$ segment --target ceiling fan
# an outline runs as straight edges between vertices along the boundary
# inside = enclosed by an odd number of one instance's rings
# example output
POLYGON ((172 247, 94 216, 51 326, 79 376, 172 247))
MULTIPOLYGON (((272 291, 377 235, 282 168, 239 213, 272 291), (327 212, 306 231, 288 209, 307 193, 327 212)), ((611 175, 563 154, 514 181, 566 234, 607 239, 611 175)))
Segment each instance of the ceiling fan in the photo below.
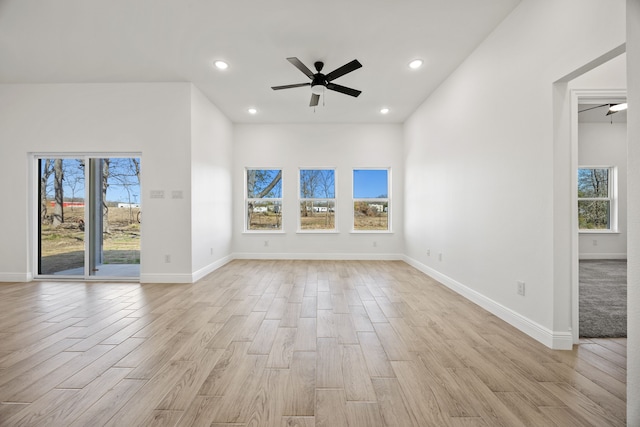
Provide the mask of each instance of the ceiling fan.
POLYGON ((309 106, 313 107, 317 106, 321 94, 327 89, 356 97, 360 95, 361 91, 332 83, 332 81, 363 66, 358 60, 354 60, 344 65, 325 75, 321 73, 324 63, 319 61, 315 62, 314 66, 317 72, 315 74, 296 57, 291 57, 286 59, 307 76, 311 79, 311 82, 271 87, 273 90, 277 90, 301 87, 306 86, 311 86, 312 95, 309 106))
POLYGON ((621 103, 611 103, 603 104, 595 106, 578 111, 578 113, 580 113, 591 110, 603 107, 608 107, 608 112, 607 110, 606 116, 622 111, 627 110, 627 104, 628 103, 625 102, 621 103))

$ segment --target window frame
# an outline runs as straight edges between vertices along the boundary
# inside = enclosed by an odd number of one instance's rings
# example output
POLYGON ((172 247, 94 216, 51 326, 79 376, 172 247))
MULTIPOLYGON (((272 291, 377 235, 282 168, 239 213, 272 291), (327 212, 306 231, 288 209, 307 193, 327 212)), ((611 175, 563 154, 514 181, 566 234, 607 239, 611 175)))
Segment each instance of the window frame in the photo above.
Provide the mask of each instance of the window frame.
POLYGON ((319 233, 324 234, 339 233, 337 220, 338 208, 337 188, 338 176, 337 168, 333 167, 298 167, 298 200, 297 229, 297 233, 307 234, 310 233, 319 233), (316 197, 309 198, 302 197, 302 183, 301 179, 302 171, 308 171, 306 170, 329 171, 333 171, 333 198, 325 197, 316 198, 316 197), (303 202, 327 202, 327 208, 332 202, 333 206, 333 228, 317 229, 302 229, 301 207, 303 202))
POLYGON ((352 198, 351 209, 351 233, 360 234, 372 233, 377 234, 389 234, 393 233, 392 222, 392 167, 353 167, 351 174, 351 194, 352 198), (364 171, 366 170, 383 170, 387 171, 387 198, 355 198, 355 171, 364 171), (387 208, 386 212, 387 216, 387 229, 356 229, 355 224, 355 204, 358 202, 373 203, 386 203, 387 208))
POLYGON ((284 168, 280 167, 245 167, 243 171, 244 191, 243 221, 244 225, 244 233, 280 234, 284 233, 283 197, 284 191, 284 168), (256 198, 249 197, 248 172, 252 170, 263 171, 278 171, 281 173, 280 184, 281 189, 279 198, 270 197, 256 198), (274 229, 249 229, 250 223, 248 208, 250 202, 272 202, 280 205, 280 221, 279 219, 280 228, 274 229))
POLYGON ((603 234, 618 233, 618 199, 617 176, 617 167, 609 165, 600 166, 586 165, 579 165, 576 171, 577 186, 576 187, 576 196, 577 200, 576 213, 579 216, 576 219, 579 233, 590 234, 605 233, 603 234), (579 205, 581 201, 609 201, 609 228, 603 229, 586 229, 580 228, 579 213, 579 205), (579 172, 584 169, 594 170, 597 169, 603 169, 608 170, 608 178, 607 193, 608 197, 579 197, 578 193, 579 189, 579 172))

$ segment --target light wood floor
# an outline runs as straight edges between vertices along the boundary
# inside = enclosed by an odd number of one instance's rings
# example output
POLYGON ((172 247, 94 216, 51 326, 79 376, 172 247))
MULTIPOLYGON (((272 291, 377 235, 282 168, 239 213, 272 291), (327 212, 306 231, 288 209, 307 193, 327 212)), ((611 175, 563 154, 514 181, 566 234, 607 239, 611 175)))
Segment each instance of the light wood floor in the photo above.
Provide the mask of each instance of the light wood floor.
POLYGON ((587 340, 572 351, 551 351, 403 262, 309 261, 247 261, 235 260, 194 285, 55 282, 0 284, 0 426, 146 426, 157 425, 318 427, 361 426, 604 426, 625 424, 626 339, 587 340))

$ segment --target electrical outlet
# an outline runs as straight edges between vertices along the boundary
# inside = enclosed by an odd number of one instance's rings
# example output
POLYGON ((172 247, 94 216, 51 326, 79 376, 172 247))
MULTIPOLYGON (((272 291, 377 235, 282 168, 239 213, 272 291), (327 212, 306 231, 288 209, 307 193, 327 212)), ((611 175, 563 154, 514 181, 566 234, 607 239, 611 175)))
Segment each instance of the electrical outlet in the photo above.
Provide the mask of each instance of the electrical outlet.
POLYGON ((523 296, 525 296, 525 282, 521 281, 517 281, 517 294, 523 296))
POLYGON ((430 249, 427 249, 426 251, 426 255, 429 256, 430 256, 430 249))
POLYGON ((592 240, 593 247, 594 246, 598 246, 598 241, 594 239, 595 240, 592 240))
POLYGON ((269 241, 267 240, 264 241, 264 246, 267 247, 269 246, 269 241))
POLYGON ((444 254, 440 253, 438 255, 438 260, 441 261, 443 260, 443 255, 444 254))
POLYGON ((210 255, 213 255, 213 251, 214 252, 212 247, 211 249, 210 247, 210 255))
POLYGON ((168 254, 166 254, 164 258, 164 262, 167 263, 171 263, 171 256, 168 254))
POLYGON ((375 241, 373 241, 373 245, 372 243, 373 247, 377 247, 377 242, 375 241))

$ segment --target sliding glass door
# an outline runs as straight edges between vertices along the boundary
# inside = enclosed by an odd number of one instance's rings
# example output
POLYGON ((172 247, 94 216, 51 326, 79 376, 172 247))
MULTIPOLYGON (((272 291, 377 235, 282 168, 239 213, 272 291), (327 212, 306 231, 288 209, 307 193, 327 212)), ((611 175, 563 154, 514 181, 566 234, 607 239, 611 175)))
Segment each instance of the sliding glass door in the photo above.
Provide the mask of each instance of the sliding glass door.
POLYGON ((140 232, 141 212, 139 200, 140 196, 140 157, 59 157, 37 157, 38 173, 38 209, 37 276, 75 277, 88 278, 92 276, 120 278, 139 278, 140 250, 140 232))
POLYGON ((84 276, 85 250, 85 186, 84 159, 78 158, 42 158, 38 160, 39 203, 39 245, 38 274, 45 275, 61 274, 76 276, 84 276))

